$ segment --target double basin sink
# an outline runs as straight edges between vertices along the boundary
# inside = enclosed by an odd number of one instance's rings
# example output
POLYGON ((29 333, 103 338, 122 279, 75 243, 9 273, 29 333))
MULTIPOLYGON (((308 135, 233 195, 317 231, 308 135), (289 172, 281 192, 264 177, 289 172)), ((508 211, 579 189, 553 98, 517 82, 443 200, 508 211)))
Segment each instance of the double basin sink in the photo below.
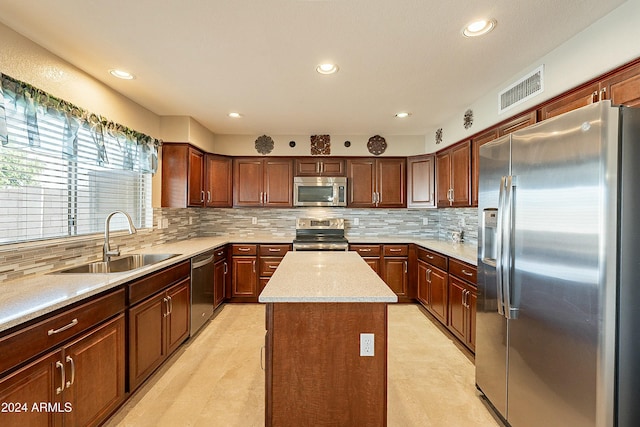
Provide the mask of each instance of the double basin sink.
POLYGON ((111 258, 109 262, 99 261, 89 263, 59 271, 56 273, 115 273, 131 271, 140 268, 158 263, 170 259, 180 254, 134 254, 111 258))

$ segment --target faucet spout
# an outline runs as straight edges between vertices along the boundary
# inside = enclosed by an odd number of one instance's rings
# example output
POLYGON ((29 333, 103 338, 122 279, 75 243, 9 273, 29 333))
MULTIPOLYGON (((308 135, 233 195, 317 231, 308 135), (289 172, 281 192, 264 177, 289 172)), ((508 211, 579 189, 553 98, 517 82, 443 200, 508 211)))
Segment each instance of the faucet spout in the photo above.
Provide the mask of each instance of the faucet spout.
POLYGON ((119 256, 120 252, 118 247, 112 250, 110 247, 109 237, 110 233, 110 221, 113 216, 118 213, 122 214, 127 218, 128 224, 129 234, 135 234, 137 231, 129 214, 121 210, 116 210, 107 215, 105 222, 105 241, 103 247, 103 262, 109 262, 111 256, 119 256))

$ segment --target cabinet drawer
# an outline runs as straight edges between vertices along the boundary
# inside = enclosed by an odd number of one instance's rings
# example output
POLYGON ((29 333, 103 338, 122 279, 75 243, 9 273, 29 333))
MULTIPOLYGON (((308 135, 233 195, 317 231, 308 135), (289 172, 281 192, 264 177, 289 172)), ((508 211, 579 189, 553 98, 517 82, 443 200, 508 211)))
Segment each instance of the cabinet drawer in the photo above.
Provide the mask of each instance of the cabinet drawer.
POLYGON ((216 248, 214 251, 214 262, 216 262, 220 260, 226 259, 228 251, 226 246, 224 247, 216 248))
POLYGON ((285 244, 273 244, 265 245, 261 244, 259 248, 259 252, 260 256, 277 257, 282 257, 291 249, 291 245, 285 244))
POLYGON ((362 257, 380 256, 380 245, 369 245, 355 244, 350 246, 350 250, 358 252, 362 257))
POLYGON ((257 255, 257 245, 253 244, 235 244, 233 245, 232 246, 232 255, 234 256, 253 255, 253 256, 257 255))
POLYGON ((449 273, 454 275, 462 279, 475 285, 477 282, 477 267, 467 264, 455 259, 451 258, 449 265, 449 273))
POLYGON ((268 277, 272 276, 275 271, 282 260, 282 258, 260 258, 260 266, 259 270, 260 272, 259 277, 268 277))
POLYGON ((408 245, 387 245, 385 244, 383 248, 385 258, 386 257, 395 257, 393 256, 403 257, 408 256, 408 245))
POLYGON ((103 296, 96 298, 86 303, 67 310, 33 325, 17 331, 4 337, 0 338, 0 373, 4 372, 21 363, 47 350, 59 345, 68 339, 94 326, 120 312, 125 310, 125 292, 123 288, 103 296))
POLYGON ((181 263, 151 274, 128 284, 128 290, 129 304, 132 305, 154 294, 170 285, 190 276, 190 261, 185 261, 181 263))
POLYGON ((417 253, 418 259, 422 260, 432 265, 440 268, 446 271, 448 263, 447 261, 447 257, 436 252, 431 251, 418 246, 417 253))

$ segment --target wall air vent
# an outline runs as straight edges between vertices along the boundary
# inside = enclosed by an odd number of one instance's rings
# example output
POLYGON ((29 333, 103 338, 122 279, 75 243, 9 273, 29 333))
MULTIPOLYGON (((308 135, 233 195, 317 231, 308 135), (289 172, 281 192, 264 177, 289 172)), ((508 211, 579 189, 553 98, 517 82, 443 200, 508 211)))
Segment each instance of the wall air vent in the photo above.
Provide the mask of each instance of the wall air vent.
POLYGON ((534 97, 543 92, 544 88, 544 65, 542 65, 520 79, 499 93, 498 98, 499 108, 498 113, 500 114, 534 97))

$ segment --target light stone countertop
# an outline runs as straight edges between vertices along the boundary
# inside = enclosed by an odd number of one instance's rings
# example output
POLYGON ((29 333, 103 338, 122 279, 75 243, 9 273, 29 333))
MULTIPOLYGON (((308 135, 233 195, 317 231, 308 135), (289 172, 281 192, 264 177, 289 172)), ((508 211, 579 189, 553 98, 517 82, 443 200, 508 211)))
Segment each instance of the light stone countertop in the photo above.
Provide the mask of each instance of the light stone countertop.
MULTIPOLYGON (((291 243, 293 238, 285 236, 257 235, 247 236, 227 236, 201 237, 154 246, 137 251, 125 253, 171 253, 180 255, 158 263, 128 272, 104 274, 44 274, 0 283, 0 333, 8 329, 82 300, 126 283, 155 271, 169 266, 229 243, 291 243)), ((462 244, 454 245, 450 242, 434 240, 424 240, 407 237, 375 236, 377 237, 349 237, 350 243, 414 243, 476 266, 476 247, 462 244)))
POLYGON ((356 302, 393 303, 398 301, 397 296, 363 259, 355 252, 309 251, 287 253, 259 297, 259 303, 287 303, 294 302, 301 303, 356 302))

